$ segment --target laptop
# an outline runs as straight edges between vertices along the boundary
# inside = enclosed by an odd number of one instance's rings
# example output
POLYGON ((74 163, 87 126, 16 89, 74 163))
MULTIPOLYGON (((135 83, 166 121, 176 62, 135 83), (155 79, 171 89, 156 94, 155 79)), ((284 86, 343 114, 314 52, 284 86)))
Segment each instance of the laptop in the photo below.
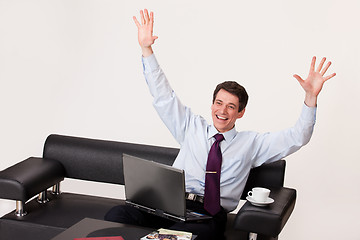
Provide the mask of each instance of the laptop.
POLYGON ((170 166, 147 160, 124 154, 123 157, 123 166, 125 186, 126 204, 129 204, 139 209, 159 216, 177 221, 196 221, 210 219, 213 217, 186 209, 185 190, 185 180, 184 171, 170 166))

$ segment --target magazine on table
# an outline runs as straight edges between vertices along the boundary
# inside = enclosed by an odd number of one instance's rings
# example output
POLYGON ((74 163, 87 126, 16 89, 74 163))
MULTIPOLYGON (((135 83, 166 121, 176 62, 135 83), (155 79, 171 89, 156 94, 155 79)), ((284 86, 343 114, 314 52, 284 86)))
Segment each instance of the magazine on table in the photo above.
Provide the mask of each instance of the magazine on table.
POLYGON ((189 232, 179 231, 170 230, 161 228, 156 231, 152 232, 145 236, 140 239, 141 240, 147 240, 151 239, 156 240, 191 240, 192 238, 192 233, 189 232))

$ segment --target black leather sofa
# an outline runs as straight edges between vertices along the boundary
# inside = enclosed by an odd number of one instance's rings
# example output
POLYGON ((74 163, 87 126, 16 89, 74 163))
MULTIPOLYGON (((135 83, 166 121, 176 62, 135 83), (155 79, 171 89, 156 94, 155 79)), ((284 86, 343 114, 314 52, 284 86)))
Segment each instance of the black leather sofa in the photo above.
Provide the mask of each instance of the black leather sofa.
MULTIPOLYGON (((67 192, 60 192, 60 182, 65 178, 69 178, 116 184, 124 184, 122 164, 122 157, 123 153, 171 165, 178 153, 179 149, 121 142, 108 141, 57 135, 50 135, 44 144, 43 157, 31 157, 12 166, 0 172, 0 198, 14 200, 15 210, 5 215, 0 218, 0 240, 7 240, 27 239, 45 240, 50 239, 84 218, 102 219, 107 211, 115 205, 124 204, 124 200, 106 198, 67 192)), ((296 197, 296 190, 283 187, 285 168, 285 160, 279 161, 256 168, 251 171, 244 193, 248 192, 253 186, 263 186, 271 189, 271 196, 276 201, 267 207, 256 207, 247 202, 242 207, 237 214, 228 214, 227 240, 238 239, 249 239, 249 232, 252 239, 276 239, 286 223, 294 208, 296 197)), ((241 198, 245 200, 245 193, 241 198)))

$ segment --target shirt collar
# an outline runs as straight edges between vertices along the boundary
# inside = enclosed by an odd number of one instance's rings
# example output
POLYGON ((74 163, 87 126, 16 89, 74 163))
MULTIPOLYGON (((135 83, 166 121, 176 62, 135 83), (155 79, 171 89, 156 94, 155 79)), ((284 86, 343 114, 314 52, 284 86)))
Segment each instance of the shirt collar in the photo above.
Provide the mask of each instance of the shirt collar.
MULTIPOLYGON (((224 136, 224 140, 227 142, 229 142, 236 136, 237 132, 234 126, 232 129, 224 133, 220 133, 221 134, 224 136)), ((214 126, 213 123, 210 127, 209 131, 208 132, 208 140, 210 140, 215 135, 219 133, 218 131, 214 126)))

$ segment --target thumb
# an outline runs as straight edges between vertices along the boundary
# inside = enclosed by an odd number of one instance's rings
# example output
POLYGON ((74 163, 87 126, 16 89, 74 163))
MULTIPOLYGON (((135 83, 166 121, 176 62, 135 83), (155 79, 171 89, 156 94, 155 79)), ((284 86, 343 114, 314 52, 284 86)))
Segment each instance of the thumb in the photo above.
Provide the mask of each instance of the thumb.
POLYGON ((297 80, 300 84, 305 81, 299 76, 300 75, 294 74, 293 77, 297 79, 297 80))

